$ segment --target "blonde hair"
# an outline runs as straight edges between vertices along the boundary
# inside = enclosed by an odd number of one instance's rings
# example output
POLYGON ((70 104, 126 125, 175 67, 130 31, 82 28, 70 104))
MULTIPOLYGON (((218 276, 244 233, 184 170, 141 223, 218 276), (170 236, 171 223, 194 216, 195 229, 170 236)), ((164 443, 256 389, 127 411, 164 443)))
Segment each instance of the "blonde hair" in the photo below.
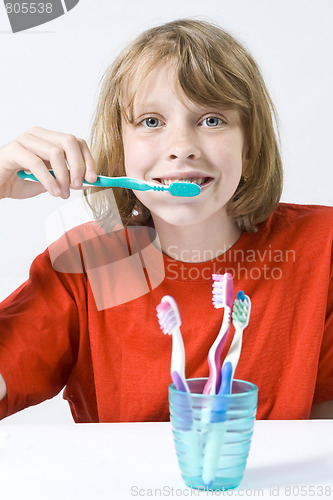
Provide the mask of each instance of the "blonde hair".
MULTIPOLYGON (((122 116, 126 116, 135 98, 135 89, 129 84, 135 79, 136 88, 160 61, 170 59, 174 60, 180 86, 187 97, 199 105, 220 106, 236 110, 241 118, 248 150, 248 167, 232 199, 228 202, 227 213, 242 230, 255 231, 258 224, 266 220, 278 204, 282 190, 282 164, 275 131, 276 113, 259 68, 250 54, 234 37, 219 27, 203 21, 183 19, 152 28, 137 37, 118 57, 105 73, 92 130, 91 145, 99 174, 114 176, 125 175, 121 127, 122 116)), ((120 214, 125 224, 149 224, 151 217, 149 210, 141 204, 130 190, 115 188, 113 191, 120 214)), ((104 224, 112 215, 107 191, 101 191, 98 197, 94 196, 90 202, 97 220, 104 224)), ((92 192, 100 191, 97 187, 92 192)))

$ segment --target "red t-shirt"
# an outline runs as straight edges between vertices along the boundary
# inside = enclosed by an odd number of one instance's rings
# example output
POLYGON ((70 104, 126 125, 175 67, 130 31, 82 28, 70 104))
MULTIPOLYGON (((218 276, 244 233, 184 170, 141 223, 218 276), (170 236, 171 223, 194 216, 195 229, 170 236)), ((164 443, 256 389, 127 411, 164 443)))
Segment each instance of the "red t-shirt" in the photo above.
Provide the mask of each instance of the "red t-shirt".
MULTIPOLYGON (((258 419, 308 419, 312 404, 333 399, 333 291, 332 266, 333 208, 282 204, 257 233, 243 233, 238 241, 218 258, 199 263, 180 262, 164 255, 147 239, 147 228, 131 228, 106 234, 94 223, 76 228, 67 234, 36 259, 32 265, 29 280, 2 303, 0 311, 0 370, 7 384, 7 396, 0 404, 0 418, 52 397, 65 387, 64 396, 69 402, 75 422, 162 421, 168 419, 167 389, 170 382, 171 337, 162 333, 157 321, 155 308, 165 294, 172 295, 177 301, 182 319, 181 329, 186 350, 186 377, 208 376, 207 354, 220 329, 223 311, 214 309, 212 302, 212 273, 231 272, 234 276, 235 294, 240 288, 251 297, 252 305, 250 324, 244 333, 242 350, 235 377, 254 382, 259 388, 258 419)), ((233 326, 222 355, 226 354, 233 332, 233 326)))

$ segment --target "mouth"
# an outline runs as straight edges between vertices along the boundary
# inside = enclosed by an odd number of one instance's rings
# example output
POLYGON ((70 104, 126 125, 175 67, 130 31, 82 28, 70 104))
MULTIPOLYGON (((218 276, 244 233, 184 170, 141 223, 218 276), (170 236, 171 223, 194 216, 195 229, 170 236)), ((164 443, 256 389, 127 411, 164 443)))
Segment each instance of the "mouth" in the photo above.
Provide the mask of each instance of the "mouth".
POLYGON ((160 184, 167 186, 175 182, 194 183, 199 185, 202 189, 206 187, 214 181, 214 177, 204 176, 201 177, 197 176, 173 176, 167 177, 158 177, 151 179, 154 181, 160 184))

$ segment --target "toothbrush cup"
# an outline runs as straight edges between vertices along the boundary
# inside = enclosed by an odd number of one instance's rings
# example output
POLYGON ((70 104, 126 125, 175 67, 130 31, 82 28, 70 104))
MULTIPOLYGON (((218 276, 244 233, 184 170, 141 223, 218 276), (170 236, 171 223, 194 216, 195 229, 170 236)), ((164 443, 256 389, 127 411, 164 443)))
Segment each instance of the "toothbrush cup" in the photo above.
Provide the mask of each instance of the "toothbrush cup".
POLYGON ((258 388, 250 382, 239 380, 233 380, 231 394, 201 394, 208 378, 187 379, 190 393, 177 390, 173 383, 169 387, 169 400, 170 418, 177 457, 182 477, 187 486, 196 489, 225 490, 235 488, 239 485, 243 477, 250 448, 257 408, 258 388))

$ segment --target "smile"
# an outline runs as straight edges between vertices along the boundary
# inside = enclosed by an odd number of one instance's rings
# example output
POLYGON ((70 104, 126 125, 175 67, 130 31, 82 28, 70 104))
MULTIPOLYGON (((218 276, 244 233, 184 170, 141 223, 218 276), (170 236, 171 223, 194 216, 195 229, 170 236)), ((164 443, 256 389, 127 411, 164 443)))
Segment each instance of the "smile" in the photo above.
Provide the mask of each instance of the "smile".
POLYGON ((202 187, 204 187, 211 183, 214 179, 211 177, 178 177, 180 178, 174 177, 166 177, 164 178, 154 178, 153 180, 161 184, 168 186, 172 183, 177 182, 193 183, 197 184, 202 187))

